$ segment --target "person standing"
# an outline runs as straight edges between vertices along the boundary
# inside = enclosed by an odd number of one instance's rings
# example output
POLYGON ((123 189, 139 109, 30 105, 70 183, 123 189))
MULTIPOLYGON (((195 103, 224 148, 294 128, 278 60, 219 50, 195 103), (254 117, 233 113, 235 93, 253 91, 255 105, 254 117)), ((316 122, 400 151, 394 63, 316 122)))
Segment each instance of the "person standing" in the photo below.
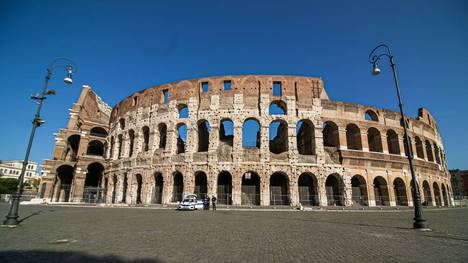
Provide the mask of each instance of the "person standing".
POLYGON ((210 197, 207 195, 206 199, 207 197, 207 205, 206 210, 209 210, 210 208, 210 197))
POLYGON ((216 196, 213 195, 211 199, 212 201, 213 212, 214 211, 216 211, 216 203, 217 199, 216 196))

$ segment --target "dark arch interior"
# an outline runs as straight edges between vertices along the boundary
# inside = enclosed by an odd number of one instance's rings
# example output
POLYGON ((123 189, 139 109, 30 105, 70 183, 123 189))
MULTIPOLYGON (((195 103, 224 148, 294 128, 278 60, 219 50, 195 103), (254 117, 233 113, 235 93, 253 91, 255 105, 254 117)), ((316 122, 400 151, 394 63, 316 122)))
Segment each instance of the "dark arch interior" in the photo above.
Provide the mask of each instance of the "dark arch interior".
POLYGON ((354 124, 348 124, 346 127, 346 134, 347 148, 351 150, 362 150, 361 133, 359 128, 354 124))
POLYGON ((55 193, 56 197, 56 201, 70 202, 70 190, 73 179, 74 173, 74 168, 68 165, 63 165, 56 169, 57 174, 57 178, 59 186, 58 189, 58 193, 55 193))
POLYGON ((209 134, 211 129, 209 124, 208 121, 204 120, 203 120, 199 122, 198 127, 198 152, 204 152, 208 151, 209 145, 209 134))
POLYGON ((327 201, 329 206, 343 206, 344 204, 343 199, 344 201, 343 192, 343 182, 342 182, 340 177, 337 175, 332 174, 328 176, 325 184, 327 196, 327 201))
POLYGON ((90 142, 89 142, 87 150, 87 155, 99 156, 103 156, 104 154, 104 146, 102 142, 95 140, 90 142))
POLYGON ((281 120, 276 120, 271 123, 269 128, 270 130, 270 136, 274 137, 270 137, 269 144, 270 152, 277 154, 288 151, 288 126, 286 122, 281 120))
POLYGON ((134 149, 135 133, 133 130, 129 130, 129 157, 133 156, 134 149))
POLYGON ((367 187, 365 179, 361 176, 360 175, 356 175, 352 177, 351 181, 352 191, 352 195, 353 205, 357 205, 366 206, 368 205, 368 202, 367 187))
POLYGON ((158 125, 159 137, 159 149, 165 149, 166 147, 167 132, 167 128, 166 124, 162 123, 158 125))
POLYGON ((173 175, 173 190, 172 201, 174 202, 178 202, 182 201, 183 196, 183 190, 184 186, 183 177, 181 173, 179 172, 175 172, 173 175))
POLYGON ((187 133, 187 126, 184 124, 180 124, 179 123, 177 131, 178 129, 177 147, 177 153, 185 153, 185 148, 187 133))
POLYGON ((102 179, 102 173, 104 169, 104 167, 99 163, 93 163, 88 166, 87 171, 85 182, 85 187, 99 187, 100 183, 102 179))
POLYGON ((373 128, 369 128, 367 134, 368 139, 369 151, 374 152, 383 152, 382 145, 382 143, 380 133, 377 129, 372 127, 373 128))
POLYGON ((273 174, 272 174, 270 178, 270 205, 289 205, 288 185, 289 185, 287 176, 281 173, 277 172, 273 174))
POLYGON ((314 126, 310 120, 300 120, 297 124, 296 128, 296 132, 297 146, 299 154, 306 155, 314 155, 315 153, 315 133, 314 126))
POLYGON ((145 126, 142 128, 143 138, 143 149, 145 152, 149 150, 149 138, 150 136, 149 127, 145 126))
POLYGON ((339 139, 338 128, 336 124, 332 122, 329 121, 324 123, 323 128, 323 138, 324 146, 327 147, 339 147, 339 139))
POLYGON ((440 192, 438 184, 435 181, 433 184, 434 198, 437 206, 442 206, 442 202, 440 196, 440 192))
POLYGON ((99 137, 103 137, 103 138, 107 137, 108 133, 107 132, 104 128, 100 127, 95 127, 90 130, 90 135, 91 135, 99 137))
POLYGON ((162 204, 163 183, 163 177, 161 173, 158 173, 154 174, 154 190, 153 194, 152 203, 157 204, 162 204))
POLYGON ((388 130, 387 133, 387 142, 388 150, 390 154, 398 154, 399 156, 400 152, 399 141, 398 136, 395 131, 391 130, 388 130))
POLYGON ((196 194, 198 198, 203 198, 207 197, 207 189, 208 191, 207 182, 207 177, 205 173, 203 172, 197 172, 195 175, 195 185, 194 194, 196 194))
POLYGON ((374 179, 373 184, 374 182, 374 191, 375 201, 377 206, 389 206, 389 197, 387 184, 384 178, 383 178, 379 176, 374 179))
POLYGON ((242 179, 242 183, 241 190, 242 191, 241 202, 242 205, 260 205, 260 178, 257 173, 252 172, 248 172, 243 175, 242 179))
POLYGON ((136 204, 141 204, 142 202, 142 176, 139 174, 137 174, 136 177, 137 188, 136 197, 136 204))
POLYGON ((299 194, 299 202, 303 205, 308 205, 317 206, 319 205, 317 187, 317 181, 314 175, 306 173, 302 173, 304 174, 301 174, 298 180, 299 194))
POLYGON ((395 195, 396 203, 396 205, 405 206, 409 205, 408 204, 408 202, 406 192, 406 187, 404 181, 400 178, 396 178, 393 183, 395 195))
POLYGON ((218 203, 222 204, 231 205, 232 203, 232 177, 230 173, 226 171, 222 171, 218 176, 217 187, 217 193, 218 203))
POLYGON ((63 159, 69 161, 76 161, 80 140, 80 135, 71 135, 67 140, 67 147, 65 151, 65 154, 63 159))

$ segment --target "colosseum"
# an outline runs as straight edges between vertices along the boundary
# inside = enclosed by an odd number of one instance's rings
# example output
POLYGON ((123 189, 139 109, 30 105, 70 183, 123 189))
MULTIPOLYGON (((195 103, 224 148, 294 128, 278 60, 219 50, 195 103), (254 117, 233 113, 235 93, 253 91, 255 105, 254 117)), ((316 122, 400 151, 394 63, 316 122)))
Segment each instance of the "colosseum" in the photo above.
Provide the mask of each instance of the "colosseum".
POLYGON ((200 196, 217 196, 219 204, 233 206, 360 206, 412 206, 411 174, 407 156, 413 153, 416 173, 423 206, 448 206, 453 204, 452 190, 441 138, 436 122, 427 109, 420 108, 416 118, 407 116, 402 120, 399 113, 375 107, 330 100, 320 78, 295 76, 245 75, 209 77, 164 84, 136 92, 111 108, 88 87, 84 86, 80 97, 70 111, 68 126, 57 133, 52 159, 43 161, 43 173, 40 194, 50 202, 97 203, 128 205, 157 205, 170 206, 176 204, 187 194, 194 193, 200 196), (411 147, 407 148, 403 137, 403 124, 408 126, 411 147))

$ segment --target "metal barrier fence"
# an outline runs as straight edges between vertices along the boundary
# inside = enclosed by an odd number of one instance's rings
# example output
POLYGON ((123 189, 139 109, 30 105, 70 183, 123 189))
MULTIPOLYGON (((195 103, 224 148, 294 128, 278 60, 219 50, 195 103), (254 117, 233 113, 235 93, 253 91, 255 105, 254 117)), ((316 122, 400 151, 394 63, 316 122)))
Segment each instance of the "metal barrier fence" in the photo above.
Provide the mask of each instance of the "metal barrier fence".
POLYGON ((453 206, 460 207, 467 207, 468 205, 468 196, 454 196, 454 202, 453 206))
MULTIPOLYGON (((12 198, 12 194, 0 194, 0 202, 10 202, 12 198)), ((36 198, 36 195, 22 195, 21 197, 21 201, 29 201, 34 198, 36 198)))
POLYGON ((83 193, 83 197, 81 201, 85 203, 105 203, 106 201, 107 193, 107 189, 105 188, 92 187, 88 187, 84 189, 83 193))

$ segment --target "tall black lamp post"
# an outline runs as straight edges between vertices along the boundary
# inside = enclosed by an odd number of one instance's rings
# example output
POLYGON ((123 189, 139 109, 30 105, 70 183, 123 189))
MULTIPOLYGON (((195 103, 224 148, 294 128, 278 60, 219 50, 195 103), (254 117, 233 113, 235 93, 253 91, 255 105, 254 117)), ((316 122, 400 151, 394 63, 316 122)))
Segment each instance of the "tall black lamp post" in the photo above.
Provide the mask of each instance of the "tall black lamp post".
POLYGON ((33 126, 31 132, 21 172, 19 178, 18 187, 16 192, 13 196, 9 212, 3 225, 8 225, 13 226, 19 224, 18 217, 19 203, 22 195, 23 189, 23 183, 25 171, 28 163, 30 151, 32 146, 33 140, 35 134, 36 128, 42 125, 45 121, 40 118, 40 114, 43 103, 47 96, 55 94, 55 90, 49 89, 47 87, 51 76, 53 71, 58 68, 64 69, 67 71, 67 75, 64 79, 64 82, 68 84, 72 84, 72 74, 76 72, 76 64, 72 61, 66 58, 56 58, 47 69, 47 74, 45 78, 45 84, 40 97, 38 93, 31 95, 31 99, 37 101, 38 106, 37 111, 34 118, 32 122, 33 126))
POLYGON ((412 179, 413 199, 413 203, 415 211, 413 226, 414 229, 426 229, 424 222, 422 209, 419 190, 417 184, 417 180, 416 175, 414 169, 413 158, 413 154, 411 145, 407 130, 407 126, 406 121, 404 115, 403 106, 400 93, 400 90, 397 77, 395 65, 393 60, 393 56, 389 47, 385 44, 380 44, 372 50, 372 51, 369 55, 369 61, 373 66, 372 75, 378 75, 381 71, 378 66, 379 60, 383 57, 387 57, 389 60, 390 66, 392 69, 394 80, 395 85, 397 92, 400 112, 401 114, 401 119, 404 131, 404 137, 406 146, 408 150, 408 159, 411 172, 412 179), (383 50, 383 53, 376 52, 379 50, 383 50))

